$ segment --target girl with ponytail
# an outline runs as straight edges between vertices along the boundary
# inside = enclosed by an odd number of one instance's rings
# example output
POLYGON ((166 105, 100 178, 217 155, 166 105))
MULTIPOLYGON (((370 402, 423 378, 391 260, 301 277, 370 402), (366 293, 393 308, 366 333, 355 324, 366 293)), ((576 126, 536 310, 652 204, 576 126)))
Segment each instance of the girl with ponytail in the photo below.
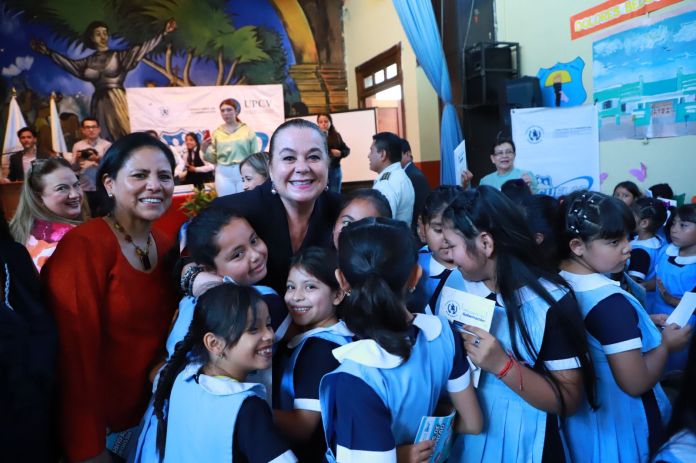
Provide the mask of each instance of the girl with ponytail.
POLYGON ((262 462, 293 462, 297 460, 274 426, 271 411, 264 399, 265 392, 262 385, 244 382, 251 371, 269 368, 271 362, 274 336, 267 307, 259 293, 252 288, 224 283, 209 290, 200 297, 188 332, 160 373, 154 400, 155 415, 159 421, 157 429, 157 449, 160 462, 237 461, 262 462))
POLYGON ((472 386, 460 339, 445 320, 432 315, 411 314, 406 307, 407 292, 414 288, 421 274, 413 236, 406 223, 385 218, 367 218, 345 226, 339 237, 339 267, 335 275, 346 296, 341 311, 342 318, 357 340, 333 350, 334 357, 342 364, 322 379, 320 387, 321 412, 328 450, 326 456, 328 461, 394 462, 403 458, 413 461, 428 461, 432 453, 433 440, 413 445, 421 417, 433 414, 441 396, 446 390, 458 414, 457 428, 461 432, 478 433, 482 426, 480 410, 472 386))
POLYGON ((487 186, 480 186, 477 190, 467 191, 459 195, 443 213, 445 239, 452 247, 452 258, 462 274, 464 287, 458 289, 497 300, 490 332, 467 325, 464 345, 470 360, 482 370, 478 390, 485 422, 484 432, 476 436, 464 436, 457 439, 450 457, 451 462, 475 462, 492 461, 519 462, 565 461, 565 450, 561 438, 559 417, 568 416, 578 409, 583 398, 583 385, 590 403, 594 403, 593 369, 587 355, 587 346, 579 307, 569 287, 557 273, 548 269, 541 260, 534 240, 519 209, 499 191, 487 186))

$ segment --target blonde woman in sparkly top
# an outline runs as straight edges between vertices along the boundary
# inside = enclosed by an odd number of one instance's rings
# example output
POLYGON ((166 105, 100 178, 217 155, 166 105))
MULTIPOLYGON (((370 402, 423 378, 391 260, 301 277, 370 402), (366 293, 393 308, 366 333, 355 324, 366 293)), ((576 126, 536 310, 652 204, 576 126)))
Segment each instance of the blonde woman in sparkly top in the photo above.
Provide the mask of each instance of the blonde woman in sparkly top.
POLYGON ((206 160, 216 165, 215 174, 215 185, 218 197, 243 191, 242 178, 240 172, 240 164, 248 155, 260 151, 255 131, 239 119, 241 108, 239 102, 232 98, 223 100, 220 104, 220 112, 224 123, 215 130, 210 138, 205 138, 201 144, 206 160))
POLYGON ((175 160, 171 150, 159 140, 146 133, 134 133, 118 139, 103 156, 98 173, 100 191, 109 197, 112 208, 108 216, 92 219, 68 232, 61 240, 52 256, 44 266, 41 275, 47 295, 46 300, 54 316, 59 331, 59 390, 61 442, 67 461, 110 461, 109 452, 120 453, 115 444, 127 439, 129 430, 137 426, 145 410, 151 388, 148 375, 159 358, 178 301, 170 280, 171 268, 166 265, 165 258, 174 241, 152 226, 170 206, 174 187, 173 173, 175 160))

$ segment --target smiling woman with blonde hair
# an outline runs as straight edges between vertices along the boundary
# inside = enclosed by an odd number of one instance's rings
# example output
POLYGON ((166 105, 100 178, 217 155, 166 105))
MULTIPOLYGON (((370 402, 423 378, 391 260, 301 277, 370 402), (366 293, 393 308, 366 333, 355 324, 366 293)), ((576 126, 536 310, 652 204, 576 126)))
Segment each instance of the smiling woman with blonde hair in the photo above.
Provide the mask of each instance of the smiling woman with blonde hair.
POLYGON ((68 231, 85 221, 89 215, 89 210, 81 189, 79 180, 68 162, 60 157, 35 160, 26 174, 17 210, 9 226, 14 239, 27 247, 38 271, 53 252, 59 241, 68 231))

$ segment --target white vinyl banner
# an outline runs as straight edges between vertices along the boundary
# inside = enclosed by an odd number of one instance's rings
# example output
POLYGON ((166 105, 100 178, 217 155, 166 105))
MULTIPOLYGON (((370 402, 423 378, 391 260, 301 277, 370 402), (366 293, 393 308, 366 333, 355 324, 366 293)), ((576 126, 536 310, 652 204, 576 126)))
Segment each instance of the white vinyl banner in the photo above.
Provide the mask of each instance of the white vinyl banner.
POLYGON ((220 102, 228 98, 235 98, 240 104, 241 110, 238 117, 256 132, 263 151, 267 150, 271 134, 284 120, 284 105, 282 84, 268 85, 205 86, 183 87, 128 88, 127 96, 131 128, 132 132, 154 129, 158 132, 162 140, 175 148, 183 145, 184 135, 188 132, 197 133, 200 137, 205 130, 212 131, 223 123, 219 109, 220 102))
POLYGON ((597 111, 593 104, 563 108, 528 108, 511 110, 512 133, 516 148, 515 167, 533 172, 538 180, 538 193, 557 197, 581 189, 599 190, 600 185, 599 172, 599 149, 597 111))

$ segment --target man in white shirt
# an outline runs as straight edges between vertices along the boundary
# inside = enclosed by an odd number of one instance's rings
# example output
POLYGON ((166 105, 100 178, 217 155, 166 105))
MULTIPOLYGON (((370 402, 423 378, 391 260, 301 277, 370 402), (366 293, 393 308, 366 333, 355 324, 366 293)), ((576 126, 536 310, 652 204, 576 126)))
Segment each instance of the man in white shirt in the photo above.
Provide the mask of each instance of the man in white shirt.
POLYGON ((81 124, 81 130, 83 137, 83 139, 75 143, 72 150, 72 159, 68 159, 69 162, 74 163, 79 162, 79 157, 80 151, 87 149, 94 149, 97 153, 100 159, 102 158, 107 149, 111 146, 110 142, 99 137, 101 128, 96 118, 86 117, 81 124))
POLYGON ((373 140, 368 157, 370 170, 379 174, 372 187, 381 192, 387 199, 391 208, 393 218, 411 225, 415 196, 413 185, 401 166, 401 138, 391 132, 381 132, 373 136, 373 140))

